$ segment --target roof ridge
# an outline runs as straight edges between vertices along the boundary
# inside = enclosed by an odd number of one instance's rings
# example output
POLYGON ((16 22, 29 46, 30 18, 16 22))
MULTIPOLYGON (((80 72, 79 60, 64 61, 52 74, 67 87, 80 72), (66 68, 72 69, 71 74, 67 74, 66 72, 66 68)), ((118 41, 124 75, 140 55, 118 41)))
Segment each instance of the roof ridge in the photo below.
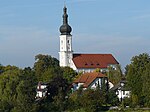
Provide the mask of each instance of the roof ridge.
POLYGON ((72 53, 78 55, 78 54, 81 55, 81 54, 83 55, 87 54, 85 55, 96 55, 94 54, 101 55, 113 55, 110 53, 72 53))

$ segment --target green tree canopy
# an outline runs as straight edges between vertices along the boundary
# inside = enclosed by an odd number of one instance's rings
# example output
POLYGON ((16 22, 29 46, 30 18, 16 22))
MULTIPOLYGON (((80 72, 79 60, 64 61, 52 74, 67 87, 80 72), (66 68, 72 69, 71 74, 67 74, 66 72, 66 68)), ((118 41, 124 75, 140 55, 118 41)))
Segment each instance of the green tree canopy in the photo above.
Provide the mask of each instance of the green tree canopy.
POLYGON ((68 82, 69 83, 71 84, 74 79, 77 75, 77 74, 72 68, 68 67, 63 67, 61 68, 63 72, 63 76, 68 82))
POLYGON ((62 71, 61 71, 59 66, 59 62, 56 58, 52 57, 49 55, 44 55, 40 54, 36 56, 35 57, 36 63, 35 61, 34 66, 33 68, 38 79, 38 81, 49 82, 52 77, 56 75, 61 74, 62 71))
POLYGON ((109 68, 108 66, 108 70, 107 74, 109 81, 110 81, 115 85, 120 81, 123 75, 122 74, 121 68, 120 65, 116 65, 116 66, 115 70, 114 68, 110 66, 109 68))
POLYGON ((35 93, 37 81, 33 71, 31 69, 27 68, 23 70, 18 68, 19 67, 11 66, 6 66, 4 71, 0 76, 0 108, 2 111, 23 112, 29 111, 32 110, 33 103, 35 99, 35 93))
POLYGON ((147 100, 146 99, 150 101, 149 97, 146 96, 150 96, 149 91, 148 87, 149 89, 150 87, 150 82, 149 84, 150 80, 149 78, 150 76, 150 71, 149 67, 150 63, 150 56, 146 53, 144 53, 137 56, 134 56, 131 60, 131 64, 130 64, 126 67, 128 68, 126 73, 127 73, 128 86, 131 88, 132 96, 136 96, 136 101, 138 102, 134 102, 134 104, 143 105, 147 104, 147 101, 143 101, 145 100, 143 99, 147 100))

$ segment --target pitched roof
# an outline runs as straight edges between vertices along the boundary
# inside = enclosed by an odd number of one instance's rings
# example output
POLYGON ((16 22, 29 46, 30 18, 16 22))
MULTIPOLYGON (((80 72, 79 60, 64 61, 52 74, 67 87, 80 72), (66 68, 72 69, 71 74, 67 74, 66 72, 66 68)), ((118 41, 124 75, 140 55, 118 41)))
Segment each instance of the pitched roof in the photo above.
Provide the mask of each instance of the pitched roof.
POLYGON ((76 67, 79 68, 108 68, 106 67, 110 64, 119 64, 116 59, 111 55, 113 54, 73 54, 73 61, 76 67))
POLYGON ((125 80, 121 80, 120 82, 113 87, 112 86, 111 90, 115 91, 119 89, 123 91, 129 91, 130 89, 127 85, 127 81, 125 80), (122 83, 125 85, 121 86, 121 84, 122 83))
POLYGON ((96 72, 92 72, 90 73, 86 73, 82 75, 73 82, 76 83, 84 83, 83 86, 83 87, 87 88, 96 78, 100 78, 107 77, 106 75, 101 73, 96 72))

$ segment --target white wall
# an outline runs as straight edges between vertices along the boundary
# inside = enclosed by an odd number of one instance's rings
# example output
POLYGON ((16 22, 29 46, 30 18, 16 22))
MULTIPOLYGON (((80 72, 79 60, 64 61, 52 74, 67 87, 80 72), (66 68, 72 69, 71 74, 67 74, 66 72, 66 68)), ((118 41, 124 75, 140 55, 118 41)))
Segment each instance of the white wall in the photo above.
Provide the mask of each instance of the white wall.
POLYGON ((44 85, 40 84, 42 85, 38 84, 36 94, 36 98, 41 98, 45 96, 47 92, 47 90, 45 90, 47 86, 46 84, 42 84, 44 85))
POLYGON ((44 89, 48 86, 46 85, 41 85, 39 86, 41 87, 37 86, 37 89, 44 89))
POLYGON ((129 99, 130 95, 130 91, 125 91, 117 90, 116 93, 120 101, 122 100, 120 99, 125 99, 123 98, 128 97, 129 99))
POLYGON ((72 48, 72 36, 70 35, 60 35, 60 47, 59 58, 59 62, 60 60, 59 65, 62 67, 69 66, 70 68, 70 65, 72 58, 73 53, 72 48))
MULTIPOLYGON (((79 73, 80 72, 85 72, 83 73, 88 72, 92 72, 97 68, 77 68, 72 60, 71 64, 72 63, 70 67, 74 70, 79 73)), ((110 64, 107 66, 110 66, 114 68, 116 71, 116 64, 110 64)), ((101 70, 100 68, 101 72, 106 71, 107 73, 108 69, 106 68, 101 68, 101 70)))
POLYGON ((98 85, 98 83, 101 88, 102 84, 101 86, 102 82, 102 78, 95 78, 97 79, 93 81, 95 82, 92 82, 92 84, 90 86, 91 89, 95 89, 98 85))

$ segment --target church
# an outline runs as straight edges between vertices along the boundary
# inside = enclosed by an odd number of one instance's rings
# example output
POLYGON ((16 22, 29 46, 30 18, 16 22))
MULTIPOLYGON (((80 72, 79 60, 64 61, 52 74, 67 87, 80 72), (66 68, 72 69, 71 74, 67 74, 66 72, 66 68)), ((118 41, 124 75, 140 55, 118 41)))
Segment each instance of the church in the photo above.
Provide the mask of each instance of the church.
POLYGON ((120 64, 117 61, 112 54, 81 54, 83 53, 79 54, 73 52, 72 43, 72 37, 71 33, 72 29, 68 22, 68 17, 67 10, 66 6, 64 6, 63 11, 63 23, 60 27, 60 29, 59 29, 61 34, 60 35, 60 44, 59 59, 60 63, 58 64, 62 67, 66 67, 66 66, 70 67, 77 72, 91 72, 98 68, 99 70, 100 68, 101 72, 107 71, 109 66, 114 67, 112 68, 116 69, 116 65, 120 64))

